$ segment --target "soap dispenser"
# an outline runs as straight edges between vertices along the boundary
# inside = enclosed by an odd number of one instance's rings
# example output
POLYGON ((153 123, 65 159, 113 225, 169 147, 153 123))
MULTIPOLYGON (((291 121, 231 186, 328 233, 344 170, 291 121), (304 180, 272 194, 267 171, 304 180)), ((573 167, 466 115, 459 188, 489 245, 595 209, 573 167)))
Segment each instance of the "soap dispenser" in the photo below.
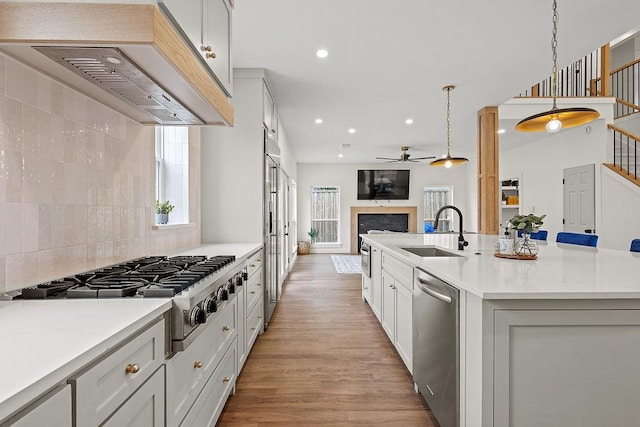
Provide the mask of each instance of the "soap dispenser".
POLYGON ((510 232, 508 227, 505 227, 504 235, 500 239, 500 254, 505 255, 514 255, 514 240, 510 232))

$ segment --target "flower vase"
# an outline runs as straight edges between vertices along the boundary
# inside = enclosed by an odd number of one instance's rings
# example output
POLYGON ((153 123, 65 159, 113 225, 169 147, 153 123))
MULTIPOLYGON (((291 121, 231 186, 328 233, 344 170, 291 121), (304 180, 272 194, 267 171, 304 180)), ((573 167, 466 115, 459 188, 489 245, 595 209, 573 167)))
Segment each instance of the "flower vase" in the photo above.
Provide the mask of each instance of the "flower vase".
POLYGON ((536 242, 531 238, 530 233, 523 233, 521 239, 517 241, 516 245, 514 249, 515 254, 520 256, 533 257, 537 255, 538 251, 538 246, 536 242))

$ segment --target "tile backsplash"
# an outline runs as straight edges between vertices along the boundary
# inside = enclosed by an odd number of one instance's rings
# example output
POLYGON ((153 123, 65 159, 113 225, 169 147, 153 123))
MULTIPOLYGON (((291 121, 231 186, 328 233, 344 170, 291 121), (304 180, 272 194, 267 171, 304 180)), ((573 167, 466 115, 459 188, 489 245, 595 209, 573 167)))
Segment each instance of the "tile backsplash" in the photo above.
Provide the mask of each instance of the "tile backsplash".
POLYGON ((10 290, 140 256, 168 253, 200 243, 200 145, 199 128, 190 129, 189 157, 190 221, 196 226, 159 230, 152 230, 155 220, 155 170, 154 127, 141 125, 10 57, 0 54, 0 219, 0 290, 10 290))

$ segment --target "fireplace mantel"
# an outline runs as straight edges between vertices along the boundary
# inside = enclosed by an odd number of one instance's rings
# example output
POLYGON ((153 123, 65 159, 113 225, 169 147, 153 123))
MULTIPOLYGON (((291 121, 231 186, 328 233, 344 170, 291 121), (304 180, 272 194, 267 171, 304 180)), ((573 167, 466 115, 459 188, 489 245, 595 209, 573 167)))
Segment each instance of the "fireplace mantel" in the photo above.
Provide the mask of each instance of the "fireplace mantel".
POLYGON ((415 233, 417 229, 417 206, 352 206, 350 219, 351 229, 351 247, 350 249, 352 254, 358 254, 358 214, 408 214, 409 232, 415 233))

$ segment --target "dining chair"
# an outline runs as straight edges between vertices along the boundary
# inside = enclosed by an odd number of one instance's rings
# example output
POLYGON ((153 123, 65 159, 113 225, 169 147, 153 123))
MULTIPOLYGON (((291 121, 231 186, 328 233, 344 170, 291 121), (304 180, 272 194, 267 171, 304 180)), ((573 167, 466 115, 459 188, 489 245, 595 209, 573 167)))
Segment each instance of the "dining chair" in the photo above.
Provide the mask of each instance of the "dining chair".
POLYGON ((566 232, 557 232, 556 243, 564 243, 578 245, 596 247, 598 240, 598 236, 594 234, 586 234, 566 232))
POLYGON ((630 251, 633 252, 640 252, 640 239, 633 239, 631 242, 630 251))
MULTIPOLYGON (((537 232, 529 234, 531 238, 535 240, 546 241, 548 236, 548 231, 546 230, 540 230, 537 232)), ((518 237, 522 237, 522 230, 518 230, 518 237)))

